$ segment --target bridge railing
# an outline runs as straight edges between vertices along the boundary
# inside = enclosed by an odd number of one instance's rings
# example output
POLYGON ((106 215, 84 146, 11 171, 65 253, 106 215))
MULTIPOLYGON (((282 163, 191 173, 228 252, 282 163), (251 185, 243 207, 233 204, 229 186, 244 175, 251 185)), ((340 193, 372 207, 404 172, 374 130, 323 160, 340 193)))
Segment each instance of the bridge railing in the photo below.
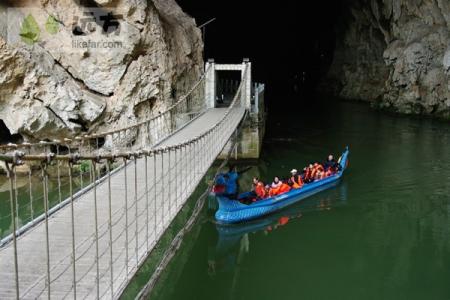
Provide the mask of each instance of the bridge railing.
MULTIPOLYGON (((152 139, 153 135, 148 122, 159 122, 164 124, 163 118, 170 119, 183 112, 190 116, 189 98, 182 99, 170 108, 171 112, 127 128, 65 141, 65 143, 49 142, 38 143, 44 153, 39 153, 33 145, 22 145, 28 152, 16 150, 12 153, 0 153, 0 160, 5 162, 8 171, 10 199, 10 212, 12 233, 9 239, 3 241, 4 246, 12 246, 14 270, 7 270, 15 278, 4 278, 14 285, 17 298, 24 297, 37 298, 52 295, 52 290, 71 282, 71 286, 65 296, 117 298, 169 225, 172 219, 176 215, 231 136, 242 118, 245 105, 242 95, 245 82, 243 81, 226 112, 220 120, 197 137, 167 147, 154 145, 159 139, 152 139), (24 258, 19 256, 18 248, 21 242, 17 238, 20 233, 18 222, 18 201, 17 168, 33 164, 39 167, 41 176, 43 214, 32 222, 31 227, 39 223, 45 225, 45 233, 42 240, 46 267, 39 279, 30 283, 23 280, 24 258), (52 242, 59 241, 51 238, 53 233, 49 227, 51 211, 49 197, 49 168, 56 166, 59 174, 67 174, 69 191, 68 196, 60 205, 70 205, 71 216, 66 234, 71 237, 65 253, 55 253, 52 242), (92 202, 92 215, 87 221, 94 230, 81 238, 77 229, 80 217, 74 213, 74 201, 89 192, 92 202), (129 130, 141 130, 145 137, 138 150, 132 142, 121 148, 107 145, 109 137, 113 142, 129 130), (88 188, 76 193, 74 183, 79 176, 73 171, 86 162, 91 183, 88 188), (114 163, 123 165, 124 179, 119 187, 114 185, 118 179, 114 175, 113 167, 114 163), (114 195, 123 190, 126 197, 120 198, 122 202, 118 207, 114 195), (94 287, 86 294, 77 291, 77 287, 84 287, 90 284, 94 287), (106 186, 106 193, 99 198, 97 190, 106 186), (95 283, 92 282, 91 272, 95 272, 95 283), (68 153, 59 153, 63 146, 68 153), (106 166, 102 175, 101 166, 106 166)), ((166 129, 168 135, 183 126, 184 122, 166 129)), ((192 90, 201 89, 199 83, 192 90)), ((199 114, 202 110, 197 110, 192 114, 199 114)))
MULTIPOLYGON (((204 99, 205 74, 203 74, 187 93, 181 97, 164 111, 137 123, 128 126, 93 134, 79 136, 62 140, 48 140, 35 143, 28 143, 0 145, 0 155, 7 156, 14 152, 28 155, 28 157, 37 156, 46 156, 50 163, 47 170, 50 188, 53 187, 49 194, 49 206, 52 213, 68 203, 63 201, 68 197, 69 189, 69 178, 68 171, 62 172, 62 161, 54 160, 52 156, 67 155, 77 158, 73 168, 73 189, 78 190, 88 187, 97 179, 106 173, 106 164, 100 164, 95 172, 89 160, 82 157, 84 155, 97 157, 103 154, 113 156, 118 153, 124 153, 135 150, 153 147, 196 118, 206 110, 204 99)), ((18 182, 27 187, 27 191, 23 190, 22 195, 26 193, 29 200, 25 202, 17 200, 16 219, 16 228, 20 228, 19 232, 22 233, 42 220, 43 208, 40 204, 44 196, 43 188, 39 183, 34 183, 36 174, 42 176, 40 170, 33 174, 33 170, 40 169, 39 163, 28 161, 25 170, 16 175, 14 182, 15 189, 18 189, 18 182)), ((0 230, 0 246, 11 240, 11 236, 7 230, 0 230)), ((0 221, 11 218, 11 214, 1 214, 0 221)), ((116 162, 112 167, 122 166, 122 162, 116 162)))
POLYGON ((28 143, 0 145, 0 151, 4 153, 12 150, 23 149, 29 153, 27 154, 45 151, 50 152, 58 147, 62 149, 68 148, 77 149, 80 153, 85 152, 91 152, 96 149, 103 149, 111 152, 118 151, 124 148, 128 149, 132 148, 136 149, 151 145, 155 145, 196 117, 200 114, 205 111, 204 95, 205 75, 207 70, 186 94, 182 96, 174 103, 161 112, 144 120, 131 125, 98 133, 82 135, 72 138, 66 138, 62 140, 47 140, 34 143, 28 143))

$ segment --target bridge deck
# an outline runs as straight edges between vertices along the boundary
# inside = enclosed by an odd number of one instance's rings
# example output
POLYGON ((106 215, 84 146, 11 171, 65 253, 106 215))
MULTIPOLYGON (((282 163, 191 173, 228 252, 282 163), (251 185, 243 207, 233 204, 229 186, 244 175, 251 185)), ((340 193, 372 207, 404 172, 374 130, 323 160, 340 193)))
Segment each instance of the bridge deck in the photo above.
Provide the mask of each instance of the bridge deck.
MULTIPOLYGON (((97 275, 94 210, 94 189, 90 189, 74 201, 76 264, 76 279, 77 299, 92 299, 97 297, 109 299, 117 297, 126 286, 140 264, 147 256, 195 188, 209 167, 208 163, 201 162, 206 151, 201 147, 188 146, 176 156, 172 153, 154 157, 142 158, 130 164, 111 175, 111 199, 112 231, 109 230, 109 212, 108 179, 101 181, 96 187, 98 214, 98 259, 99 291, 96 284, 97 275), (146 168, 148 173, 148 193, 146 193, 146 168), (112 237, 112 247, 110 247, 110 232, 112 237), (184 186, 182 191, 178 186, 184 186)), ((72 237, 71 206, 67 205, 50 216, 48 224, 50 252, 50 296, 56 299, 73 298, 72 237)), ((18 238, 18 257, 20 297, 26 299, 46 298, 48 289, 46 283, 47 275, 46 240, 45 223, 41 222, 18 238)), ((219 121, 227 109, 219 108, 209 110, 161 144, 165 146, 173 145, 199 135, 219 121)), ((0 250, 0 299, 15 298, 13 247, 12 241, 0 250)), ((216 157, 244 115, 245 109, 236 108, 231 112, 234 116, 227 132, 226 140, 221 142, 213 156, 216 157)))
POLYGON ((177 144, 193 138, 203 133, 219 121, 224 115, 227 109, 228 108, 213 108, 215 109, 210 109, 193 121, 179 131, 174 134, 160 144, 162 146, 168 146, 177 144))

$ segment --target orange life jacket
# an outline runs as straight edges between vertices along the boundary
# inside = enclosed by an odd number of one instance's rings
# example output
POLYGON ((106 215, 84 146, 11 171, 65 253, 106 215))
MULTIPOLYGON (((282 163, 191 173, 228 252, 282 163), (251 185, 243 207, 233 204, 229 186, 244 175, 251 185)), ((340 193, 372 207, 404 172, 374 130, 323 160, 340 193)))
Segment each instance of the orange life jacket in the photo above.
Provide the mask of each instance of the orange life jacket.
POLYGON ((319 164, 318 164, 314 166, 313 167, 313 171, 312 169, 311 177, 315 179, 317 174, 317 172, 322 171, 323 173, 324 169, 323 166, 319 164))
POLYGON ((280 188, 278 187, 276 188, 270 188, 269 193, 269 197, 272 197, 278 195, 279 193, 280 188))
POLYGON ((269 195, 270 197, 282 194, 283 193, 288 192, 290 189, 289 185, 283 183, 278 187, 274 188, 270 188, 269 195))
POLYGON ((303 182, 301 176, 297 175, 295 175, 290 178, 291 184, 292 182, 292 187, 295 189, 301 188, 303 186, 303 182), (297 181, 295 178, 297 176, 297 181))
POLYGON ((312 176, 312 169, 308 167, 306 170, 305 175, 305 180, 310 180, 312 176))
POLYGON ((266 197, 266 193, 264 185, 262 182, 258 182, 255 187, 255 192, 258 198, 262 199, 266 197))
POLYGON ((284 183, 280 186, 279 191, 280 194, 287 192, 289 192, 291 188, 290 187, 288 184, 284 183))

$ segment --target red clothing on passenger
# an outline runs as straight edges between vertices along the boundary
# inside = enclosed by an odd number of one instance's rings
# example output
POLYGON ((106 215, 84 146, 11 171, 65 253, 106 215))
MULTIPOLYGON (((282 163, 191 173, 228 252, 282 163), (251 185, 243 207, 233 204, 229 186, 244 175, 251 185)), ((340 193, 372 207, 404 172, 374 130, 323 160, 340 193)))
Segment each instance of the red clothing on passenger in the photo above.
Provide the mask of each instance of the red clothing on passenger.
POLYGON ((266 193, 264 185, 260 180, 255 186, 255 190, 254 190, 258 198, 262 199, 266 197, 266 193))

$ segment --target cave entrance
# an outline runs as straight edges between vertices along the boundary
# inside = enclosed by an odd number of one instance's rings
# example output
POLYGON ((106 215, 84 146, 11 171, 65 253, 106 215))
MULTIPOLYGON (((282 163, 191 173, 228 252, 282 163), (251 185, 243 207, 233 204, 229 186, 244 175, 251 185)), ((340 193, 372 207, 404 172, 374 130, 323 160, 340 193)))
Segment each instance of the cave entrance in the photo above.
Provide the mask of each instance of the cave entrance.
POLYGON ((205 66, 206 77, 205 92, 205 97, 206 103, 209 108, 220 107, 226 107, 230 105, 238 89, 241 82, 245 78, 245 85, 240 93, 247 109, 251 109, 251 89, 252 85, 251 80, 251 64, 249 59, 244 59, 241 64, 216 64, 213 59, 209 59, 205 66))
POLYGON ((15 143, 19 143, 23 141, 23 137, 19 134, 11 134, 10 131, 6 125, 3 120, 0 119, 0 144, 15 143))
POLYGON ((238 89, 241 82, 241 73, 237 71, 231 71, 225 72, 216 72, 216 100, 215 107, 228 107, 231 103, 238 89))

